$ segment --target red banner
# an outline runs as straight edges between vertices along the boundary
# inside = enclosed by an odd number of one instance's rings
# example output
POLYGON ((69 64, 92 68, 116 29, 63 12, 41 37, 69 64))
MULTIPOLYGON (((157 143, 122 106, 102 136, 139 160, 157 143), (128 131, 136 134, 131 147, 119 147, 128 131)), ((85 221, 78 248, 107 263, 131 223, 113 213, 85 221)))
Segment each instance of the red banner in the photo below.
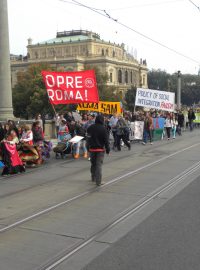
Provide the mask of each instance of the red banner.
POLYGON ((65 72, 58 72, 42 71, 43 80, 44 80, 49 98, 51 104, 64 104, 81 103, 98 102, 99 100, 98 92, 96 82, 95 74, 94 70, 89 70, 85 71, 65 72))

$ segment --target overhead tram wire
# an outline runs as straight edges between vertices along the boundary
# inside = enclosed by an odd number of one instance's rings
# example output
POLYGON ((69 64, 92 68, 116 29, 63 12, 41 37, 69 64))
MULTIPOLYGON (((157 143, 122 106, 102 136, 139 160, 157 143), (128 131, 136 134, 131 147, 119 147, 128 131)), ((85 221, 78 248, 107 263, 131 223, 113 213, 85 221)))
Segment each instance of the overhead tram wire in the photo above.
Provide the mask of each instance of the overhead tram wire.
MULTIPOLYGON (((77 3, 72 0, 70 0, 74 2, 70 2, 69 0, 58 0, 61 2, 68 3, 73 5, 82 6, 80 7, 85 7, 90 8, 86 6, 81 3, 77 2, 77 3)), ((92 8, 90 9, 102 11, 102 9, 94 8, 92 8)))
MULTIPOLYGON (((115 19, 109 15, 107 11, 102 9, 97 9, 83 4, 75 0, 70 0, 73 2, 82 7, 84 7, 92 11, 117 23, 127 29, 132 31, 146 39, 147 39, 160 46, 180 56, 184 57, 184 58, 189 60, 199 65, 200 65, 200 61, 197 61, 197 60, 190 57, 174 49, 169 47, 158 41, 140 32, 125 24, 120 22, 116 19, 115 19)), ((67 2, 69 1, 61 0, 59 1, 67 2)))
POLYGON ((200 13, 200 7, 196 5, 193 1, 189 0, 188 1, 196 7, 199 11, 200 13))
POLYGON ((130 6, 118 8, 113 8, 108 10, 112 11, 123 10, 127 9, 136 8, 151 6, 163 5, 168 4, 172 4, 176 2, 181 2, 186 0, 172 0, 170 1, 158 2, 154 2, 146 4, 137 4, 130 6))

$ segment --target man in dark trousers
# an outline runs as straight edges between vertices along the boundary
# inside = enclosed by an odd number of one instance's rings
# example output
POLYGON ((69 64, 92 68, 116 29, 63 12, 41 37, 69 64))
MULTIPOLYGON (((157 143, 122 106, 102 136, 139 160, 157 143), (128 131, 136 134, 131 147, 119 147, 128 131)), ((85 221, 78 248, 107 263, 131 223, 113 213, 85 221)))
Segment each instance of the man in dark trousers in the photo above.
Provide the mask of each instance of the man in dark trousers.
POLYGON ((190 131, 193 131, 193 127, 194 127, 193 121, 194 121, 196 117, 195 118, 195 114, 192 108, 190 108, 190 110, 188 112, 188 119, 189 123, 190 131))
POLYGON ((95 120, 95 124, 91 125, 87 130, 87 146, 89 153, 90 151, 91 171, 91 180, 96 183, 97 187, 105 183, 102 182, 102 167, 104 156, 105 150, 108 155, 110 151, 110 149, 108 135, 105 127, 104 126, 104 118, 102 115, 98 115, 95 120))

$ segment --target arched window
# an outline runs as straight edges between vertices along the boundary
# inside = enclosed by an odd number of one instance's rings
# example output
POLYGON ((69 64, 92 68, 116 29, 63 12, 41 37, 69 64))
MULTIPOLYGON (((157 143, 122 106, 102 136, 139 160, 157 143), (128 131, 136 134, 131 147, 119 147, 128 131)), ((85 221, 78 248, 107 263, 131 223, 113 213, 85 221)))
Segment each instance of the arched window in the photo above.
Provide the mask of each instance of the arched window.
POLYGON ((111 72, 109 78, 110 78, 110 82, 113 82, 113 74, 111 72))
POLYGON ((125 83, 128 83, 128 71, 125 71, 125 83))
POLYGON ((122 83, 122 71, 120 69, 118 72, 118 82, 121 83, 122 83))
POLYGON ((145 85, 146 83, 146 77, 147 76, 143 75, 142 80, 142 84, 145 85))
POLYGON ((133 83, 133 74, 131 70, 130 75, 130 82, 133 83))
POLYGON ((102 49, 102 56, 106 55, 105 54, 104 49, 102 49))

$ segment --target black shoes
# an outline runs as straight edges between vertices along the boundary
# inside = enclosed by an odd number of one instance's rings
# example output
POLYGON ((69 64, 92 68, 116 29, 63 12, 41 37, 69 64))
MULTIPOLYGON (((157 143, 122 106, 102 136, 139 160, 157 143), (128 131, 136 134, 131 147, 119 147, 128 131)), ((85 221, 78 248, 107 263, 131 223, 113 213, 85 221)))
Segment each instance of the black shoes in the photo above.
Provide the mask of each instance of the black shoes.
POLYGON ((105 184, 105 182, 100 182, 102 183, 97 183, 97 186, 100 186, 105 184))

